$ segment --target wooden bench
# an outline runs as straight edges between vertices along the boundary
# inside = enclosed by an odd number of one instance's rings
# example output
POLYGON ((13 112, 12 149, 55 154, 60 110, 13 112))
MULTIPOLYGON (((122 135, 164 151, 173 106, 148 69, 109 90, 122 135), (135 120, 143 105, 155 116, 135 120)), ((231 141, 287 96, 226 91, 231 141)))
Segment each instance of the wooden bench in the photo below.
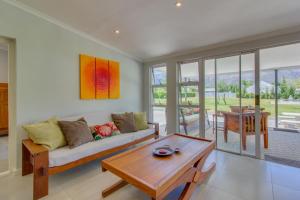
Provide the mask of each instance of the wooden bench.
MULTIPOLYGON (((242 147, 245 152, 246 148, 246 139, 248 135, 255 135, 255 113, 253 112, 245 112, 241 113, 237 112, 222 112, 222 113, 224 117, 224 139, 225 143, 227 143, 228 137, 228 131, 231 131, 239 134, 241 128, 242 140, 242 147), (242 114, 242 127, 240 127, 240 114, 242 114)), ((264 137, 264 148, 268 148, 268 116, 271 114, 267 112, 261 112, 260 115, 260 132, 264 137)))
POLYGON ((43 197, 48 195, 48 180, 50 175, 54 175, 84 164, 111 154, 128 148, 134 145, 148 140, 153 138, 157 139, 159 136, 159 124, 155 123, 147 123, 152 125, 156 128, 154 133, 138 139, 116 147, 99 152, 61 166, 49 167, 49 153, 48 149, 41 145, 34 144, 30 139, 25 139, 22 143, 22 176, 24 176, 33 173, 33 199, 35 200, 43 197))

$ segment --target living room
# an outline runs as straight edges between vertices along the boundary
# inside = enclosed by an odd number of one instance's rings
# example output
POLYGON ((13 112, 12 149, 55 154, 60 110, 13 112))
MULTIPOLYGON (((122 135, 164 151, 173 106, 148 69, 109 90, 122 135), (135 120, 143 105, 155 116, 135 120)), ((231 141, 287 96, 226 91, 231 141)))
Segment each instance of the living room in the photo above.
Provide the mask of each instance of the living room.
POLYGON ((205 199, 240 199, 247 200, 258 199, 291 200, 300 198, 300 177, 299 120, 298 79, 300 32, 300 2, 292 0, 265 0, 257 2, 232 0, 226 2, 187 0, 148 1, 142 0, 81 1, 53 0, 0 0, 0 51, 1 76, 0 83, 1 87, 0 110, 1 122, 0 151, 0 170, 0 199, 205 199), (263 75, 267 69, 272 72, 267 76, 263 75), (3 71, 4 62, 7 69, 3 71))

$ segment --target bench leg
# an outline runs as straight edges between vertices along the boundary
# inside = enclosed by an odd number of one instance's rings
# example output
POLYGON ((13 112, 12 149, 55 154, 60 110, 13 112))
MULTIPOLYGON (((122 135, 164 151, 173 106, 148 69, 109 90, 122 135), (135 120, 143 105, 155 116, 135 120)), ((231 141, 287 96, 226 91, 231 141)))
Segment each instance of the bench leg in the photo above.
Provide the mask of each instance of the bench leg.
POLYGON ((246 132, 242 132, 242 148, 245 152, 246 148, 247 138, 246 132))
POLYGON ((48 152, 42 152, 44 153, 40 153, 34 156, 33 161, 33 169, 34 175, 33 180, 33 199, 36 200, 43 197, 48 195, 48 175, 49 157, 48 152))
POLYGON ((266 148, 267 150, 268 146, 268 132, 265 132, 264 135, 264 148, 266 148))
POLYGON ((25 147, 23 143, 22 146, 22 176, 24 176, 32 173, 33 172, 33 168, 30 160, 31 158, 29 157, 31 157, 30 153, 26 147, 25 147))
MULTIPOLYGON (((228 130, 226 127, 224 130, 224 142, 227 143, 228 139, 228 130)), ((218 129, 216 129, 216 134, 218 131, 218 129)))

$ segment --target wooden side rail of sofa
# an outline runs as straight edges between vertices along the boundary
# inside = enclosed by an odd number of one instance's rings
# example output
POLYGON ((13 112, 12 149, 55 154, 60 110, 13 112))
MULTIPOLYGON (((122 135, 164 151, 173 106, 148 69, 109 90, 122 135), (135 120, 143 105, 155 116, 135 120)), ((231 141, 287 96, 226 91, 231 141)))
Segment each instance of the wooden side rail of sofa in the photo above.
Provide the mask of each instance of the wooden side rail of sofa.
POLYGON ((155 138, 155 139, 159 138, 159 123, 147 123, 153 125, 155 129, 154 133, 118 146, 113 147, 109 149, 102 151, 74 161, 61 166, 49 167, 49 152, 47 148, 41 145, 36 144, 31 141, 33 140, 27 139, 23 140, 22 145, 22 175, 24 176, 33 173, 33 199, 35 200, 43 197, 48 195, 48 183, 49 175, 53 175, 73 168, 89 162, 117 152, 128 148, 136 144, 155 138))

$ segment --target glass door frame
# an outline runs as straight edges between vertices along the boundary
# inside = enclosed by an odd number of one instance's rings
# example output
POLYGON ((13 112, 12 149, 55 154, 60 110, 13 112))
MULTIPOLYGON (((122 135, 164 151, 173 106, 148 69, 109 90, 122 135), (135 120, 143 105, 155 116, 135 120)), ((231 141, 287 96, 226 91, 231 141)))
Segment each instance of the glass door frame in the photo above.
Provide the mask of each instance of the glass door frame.
MULTIPOLYGON (((218 120, 216 115, 215 118, 215 127, 216 132, 215 137, 216 145, 216 149, 227 152, 254 157, 261 159, 262 158, 261 149, 260 126, 260 73, 260 67, 259 50, 244 51, 232 54, 226 54, 219 56, 210 57, 199 59, 199 67, 201 67, 201 70, 199 70, 199 83, 201 81, 202 85, 201 90, 199 88, 199 96, 204 98, 200 105, 200 109, 204 115, 205 103, 205 64, 204 64, 206 60, 214 60, 214 68, 215 90, 215 114, 217 111, 217 77, 218 79, 217 70, 217 59, 220 59, 228 57, 239 56, 239 91, 241 95, 242 84, 241 82, 242 64, 241 60, 243 55, 250 54, 254 54, 254 74, 255 92, 254 96, 255 102, 254 101, 255 109, 255 119, 259 119, 259 120, 255 120, 255 155, 251 155, 243 153, 242 144, 242 113, 239 114, 239 124, 240 144, 240 148, 239 152, 234 152, 226 150, 220 149, 218 147, 218 141, 217 126, 218 120)), ((239 100, 239 106, 241 109, 242 103, 242 98, 240 95, 239 100)))
POLYGON ((177 63, 178 78, 177 79, 177 94, 178 102, 177 100, 178 119, 178 130, 180 130, 180 116, 181 114, 179 109, 182 108, 189 107, 196 108, 200 108, 199 115, 199 122, 198 120, 199 126, 199 137, 205 137, 205 115, 204 106, 200 106, 204 104, 204 97, 203 93, 204 87, 203 89, 204 81, 204 76, 201 75, 203 71, 204 66, 203 63, 204 59, 189 59, 191 60, 182 61, 177 63), (181 105, 179 99, 180 101, 180 91, 182 86, 196 86, 198 87, 198 91, 199 97, 198 105, 181 105), (198 75, 197 73, 198 79, 199 77, 198 83, 195 81, 188 82, 186 83, 182 83, 180 79, 181 77, 181 66, 182 64, 193 63, 193 62, 198 63, 198 75))
MULTIPOLYGON (((186 63, 194 62, 198 62, 198 70, 199 82, 198 86, 199 100, 199 106, 200 110, 199 115, 199 125, 200 137, 205 137, 205 61, 214 59, 215 93, 215 106, 214 111, 217 112, 217 68, 217 59, 219 59, 234 56, 239 56, 239 92, 241 92, 241 75, 242 71, 241 67, 242 67, 241 59, 242 55, 249 54, 254 54, 254 74, 255 92, 254 97, 255 103, 254 101, 255 109, 255 119, 259 119, 259 120, 255 120, 255 155, 245 154, 242 149, 242 133, 241 135, 242 127, 242 114, 239 115, 240 129, 239 131, 240 135, 240 148, 239 152, 233 152, 225 150, 219 149, 217 144, 218 134, 215 135, 216 147, 217 150, 223 151, 231 153, 253 157, 260 159, 262 158, 261 144, 260 131, 260 112, 261 112, 260 107, 260 58, 259 49, 256 49, 248 51, 242 51, 230 54, 228 54, 206 57, 178 62, 178 75, 180 72, 180 65, 186 63)), ((180 82, 179 77, 177 81, 178 87, 177 98, 179 98, 179 92, 180 82)), ((178 100, 177 107, 178 111, 181 106, 178 100)), ((241 95, 240 97, 239 106, 242 107, 241 95)), ((217 117, 215 117, 215 126, 217 126, 217 117)), ((180 128, 180 123, 178 123, 178 128, 180 128)), ((217 127, 213 127, 217 130, 217 127)), ((180 120, 180 117, 177 119, 180 120)))
MULTIPOLYGON (((165 88, 166 90, 166 95, 167 93, 167 65, 164 63, 160 63, 162 64, 157 64, 150 67, 149 70, 149 84, 150 82, 149 99, 149 118, 153 123, 154 121, 154 107, 158 107, 166 109, 165 110, 165 114, 164 112, 166 123, 165 127, 166 126, 167 127, 167 118, 166 114, 167 106, 167 99, 165 105, 161 104, 155 104, 154 92, 155 88, 165 88), (159 68, 161 68, 164 67, 166 68, 166 83, 162 84, 153 84, 154 76, 154 69, 159 68)), ((165 128, 165 131, 161 134, 166 135, 167 135, 167 128, 165 128)))

